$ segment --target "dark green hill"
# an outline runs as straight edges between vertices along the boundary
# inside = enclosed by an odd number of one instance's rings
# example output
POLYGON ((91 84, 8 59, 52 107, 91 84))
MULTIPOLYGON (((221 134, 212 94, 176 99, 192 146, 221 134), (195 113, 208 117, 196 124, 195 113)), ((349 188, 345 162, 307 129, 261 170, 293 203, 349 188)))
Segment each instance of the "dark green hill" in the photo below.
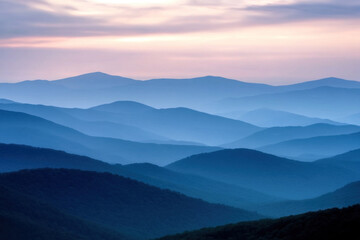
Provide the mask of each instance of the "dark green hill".
POLYGON ((134 238, 143 239, 165 235, 194 229, 260 218, 257 214, 221 205, 212 204, 170 191, 160 189, 129 179, 107 173, 99 173, 76 170, 54 169, 42 169, 38 170, 25 170, 13 173, 5 173, 0 175, 0 184, 14 190, 31 196, 63 212, 93 223, 101 225, 134 238))
POLYGON ((129 238, 123 236, 116 232, 82 220, 62 212, 50 206, 23 194, 0 185, 0 238, 5 240, 22 240, 26 239, 37 240, 44 240, 48 239, 57 240, 97 240, 101 239, 106 240, 124 240, 129 238))

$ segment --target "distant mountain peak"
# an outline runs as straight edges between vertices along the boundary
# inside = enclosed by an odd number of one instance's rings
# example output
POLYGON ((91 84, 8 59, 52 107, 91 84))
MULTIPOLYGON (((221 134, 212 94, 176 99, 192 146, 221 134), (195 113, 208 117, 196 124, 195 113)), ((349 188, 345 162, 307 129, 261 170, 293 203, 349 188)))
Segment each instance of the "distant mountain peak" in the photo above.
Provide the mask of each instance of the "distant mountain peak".
POLYGON ((151 110, 156 109, 152 107, 138 102, 132 101, 116 101, 114 102, 97 106, 91 108, 91 109, 103 111, 119 113, 123 112, 124 113, 137 113, 151 110))

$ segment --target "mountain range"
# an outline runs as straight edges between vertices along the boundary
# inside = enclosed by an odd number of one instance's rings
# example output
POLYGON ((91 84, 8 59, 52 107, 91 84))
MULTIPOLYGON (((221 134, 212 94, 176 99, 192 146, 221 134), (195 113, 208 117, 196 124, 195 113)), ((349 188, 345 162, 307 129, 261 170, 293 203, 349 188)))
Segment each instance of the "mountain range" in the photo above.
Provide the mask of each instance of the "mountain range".
POLYGON ((97 160, 88 157, 71 154, 64 152, 50 149, 38 148, 23 145, 5 144, 0 144, 0 172, 12 172, 27 169, 50 168, 57 168, 74 169, 101 172, 106 172, 126 177, 152 185, 163 189, 167 189, 182 193, 195 198, 199 198, 214 203, 219 203, 240 208, 244 208, 279 201, 281 199, 248 189, 234 185, 212 180, 198 176, 179 173, 149 163, 125 165, 115 164, 110 164, 97 160))
MULTIPOLYGON (((328 78, 285 86, 275 86, 264 84, 250 83, 219 77, 209 76, 187 79, 154 79, 142 81, 96 72, 54 81, 40 80, 15 83, 0 83, 0 96, 14 101, 68 107, 88 107, 121 100, 127 100, 146 103, 152 106, 164 108, 179 107, 186 107, 201 110, 207 109, 213 113, 234 111, 243 108, 248 109, 255 104, 254 99, 258 102, 263 98, 267 98, 262 107, 270 107, 271 103, 282 97, 290 97, 292 101, 283 106, 279 105, 273 110, 289 110, 286 106, 293 106, 293 113, 312 112, 318 110, 318 106, 313 106, 307 111, 299 111, 300 105, 294 101, 299 97, 310 97, 314 94, 323 96, 319 99, 328 97, 329 105, 337 106, 344 103, 350 104, 346 109, 342 109, 339 113, 348 112, 353 109, 349 101, 356 98, 353 93, 359 88, 360 82, 334 78, 328 78), (237 100, 248 103, 240 107, 235 103, 224 107, 221 103, 217 109, 213 103, 226 98, 236 98, 267 94, 279 94, 291 91, 292 98, 288 94, 270 97, 260 97, 237 100), (329 98, 329 94, 333 95, 335 100, 344 97, 338 104, 329 98)), ((331 109, 324 110, 318 115, 326 115, 331 109)), ((312 99, 317 104, 322 104, 318 100, 312 99)), ((306 98, 301 98, 307 102, 306 98)))
POLYGON ((77 109, 61 108, 49 106, 14 103, 8 104, 0 104, 0 109, 11 111, 16 111, 34 115, 77 130, 89 135, 96 136, 118 138, 133 141, 175 144, 197 145, 201 144, 218 145, 236 140, 240 137, 244 137, 262 129, 261 128, 241 121, 208 114, 184 108, 160 109, 156 109, 146 105, 134 102, 125 101, 102 105, 87 109, 77 109))
MULTIPOLYGON (((242 113, 238 114, 233 118, 253 124, 262 127, 277 127, 300 126, 307 126, 315 124, 323 123, 337 125, 341 125, 341 123, 333 121, 326 119, 315 118, 283 111, 269 109, 265 108, 260 108, 262 109, 257 109, 247 112, 246 111, 242 113)), ((233 114, 228 114, 229 117, 234 116, 234 112, 233 114)))
POLYGON ((184 145, 157 144, 147 143, 141 143, 112 138, 96 137, 89 136, 72 129, 38 117, 23 113, 0 110, 0 129, 2 133, 0 136, 0 142, 7 143, 23 144, 32 146, 50 148, 66 151, 72 153, 88 156, 108 162, 119 163, 150 162, 164 165, 186 156, 205 151, 214 151, 218 149, 213 147, 184 145))
POLYGON ((241 81, 221 77, 211 76, 183 79, 161 79, 139 80, 96 72, 52 81, 39 80, 0 84, 0 237, 7 240, 42 239, 110 240, 181 239, 227 240, 244 239, 255 240, 296 239, 349 239, 359 227, 360 181, 360 125, 359 120, 360 82, 334 78, 330 78, 279 86, 241 81))
POLYGON ((360 127, 353 125, 341 125, 319 124, 315 124, 303 127, 301 126, 283 127, 274 127, 265 129, 257 132, 251 135, 239 140, 232 143, 223 145, 223 147, 236 148, 242 147, 243 148, 258 148, 263 147, 267 145, 275 144, 291 140, 309 138, 323 136, 339 135, 350 134, 360 132, 360 127))
POLYGON ((342 88, 336 87, 324 86, 303 90, 297 90, 274 93, 269 93, 260 95, 234 98, 229 98, 214 102, 206 106, 205 109, 210 112, 223 112, 246 111, 250 111, 262 108, 269 108, 275 110, 284 111, 317 118, 334 119, 338 119, 342 117, 357 113, 359 110, 356 103, 360 102, 360 88, 342 88))
POLYGON ((308 138, 298 139, 286 141, 278 143, 272 144, 259 148, 261 151, 273 154, 306 160, 307 159, 312 160, 316 160, 322 158, 329 157, 347 152, 353 150, 360 148, 360 131, 355 133, 338 135, 324 136, 320 136, 308 138))

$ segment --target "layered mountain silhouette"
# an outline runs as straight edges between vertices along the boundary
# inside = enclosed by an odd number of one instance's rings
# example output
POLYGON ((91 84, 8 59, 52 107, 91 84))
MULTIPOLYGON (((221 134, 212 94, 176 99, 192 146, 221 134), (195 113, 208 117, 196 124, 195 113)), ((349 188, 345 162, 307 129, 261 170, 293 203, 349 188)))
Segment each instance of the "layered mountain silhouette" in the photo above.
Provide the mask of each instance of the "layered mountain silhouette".
POLYGON ((305 213, 335 207, 346 207, 360 203, 360 126, 359 118, 360 82, 334 78, 329 78, 281 86, 245 82, 213 76, 184 79, 152 79, 144 81, 97 72, 52 81, 40 80, 0 84, 0 237, 9 240, 31 239, 128 240, 152 239, 171 234, 180 234, 163 239, 292 239, 349 239, 359 226, 359 205, 348 208, 305 213), (264 217, 281 217, 295 214, 304 214, 279 219, 254 221, 264 217))
POLYGON ((256 239, 271 240, 275 239, 284 240, 301 240, 305 239, 310 240, 326 239, 328 240, 351 239, 358 234, 358 227, 360 223, 360 206, 356 205, 342 209, 331 209, 323 211, 314 212, 272 220, 265 220, 235 224, 214 228, 210 228, 162 238, 160 240, 203 240, 207 239, 216 240, 232 240, 236 239, 251 240, 256 239))
POLYGON ((219 203, 241 208, 246 208, 282 200, 277 198, 248 189, 234 185, 212 180, 194 175, 183 174, 176 172, 147 163, 143 164, 135 164, 122 166, 118 164, 113 165, 87 157, 71 154, 56 150, 30 147, 31 146, 8 144, 0 144, 0 172, 11 172, 26 169, 49 168, 58 168, 75 169, 111 173, 137 180, 163 189, 168 189, 185 194, 195 198, 200 198, 213 203, 219 203))
MULTIPOLYGON (((5 187, 31 196, 39 201, 44 203, 65 213, 89 222, 100 225, 122 234, 138 239, 147 239, 173 233, 209 226, 214 226, 239 221, 258 219, 261 215, 221 205, 210 204, 206 202, 188 197, 171 191, 163 190, 129 179, 107 173, 101 173, 64 169, 41 169, 39 170, 24 170, 19 172, 0 174, 0 185, 5 187)), ((21 209, 16 210, 21 213, 21 209)))
POLYGON ((47 81, 43 80, 33 81, 28 81, 12 84, 0 83, 0 95, 4 97, 15 101, 39 104, 46 104, 70 107, 88 107, 108 102, 112 102, 120 100, 128 100, 141 102, 145 102, 151 105, 159 107, 175 107, 179 106, 190 107, 200 106, 203 103, 219 100, 228 96, 245 96, 257 94, 270 91, 273 87, 269 85, 261 84, 247 83, 224 78, 211 76, 188 79, 155 79, 144 81, 138 81, 126 78, 108 75, 103 73, 95 72, 74 77, 55 81, 47 81), (40 96, 34 93, 40 91, 45 93, 40 96), (96 94, 96 98, 92 97, 96 94))
POLYGON ((315 163, 323 165, 330 165, 339 167, 360 173, 360 149, 357 149, 352 151, 342 154, 328 158, 322 159, 315 161, 315 163))
POLYGON ((313 160, 336 155, 360 148, 360 132, 355 133, 339 135, 326 136, 322 136, 310 138, 298 139, 286 141, 266 146, 259 148, 259 150, 269 153, 279 155, 291 157, 297 157, 295 158, 306 160, 306 159, 313 160))
MULTIPOLYGON (((281 199, 246 188, 243 188, 236 185, 213 180, 195 175, 188 174, 184 174, 150 164, 145 163, 143 164, 137 164, 125 165, 124 168, 128 171, 154 179, 155 179, 164 183, 155 185, 159 187, 172 189, 172 190, 183 193, 189 196, 203 199, 211 202, 224 204, 240 208, 254 208, 254 206, 262 205, 266 203, 270 203, 280 201, 281 199)), ((151 180, 148 182, 145 178, 145 182, 154 185, 151 180)))
POLYGON ((326 119, 314 118, 292 113, 288 112, 269 109, 265 108, 261 108, 242 114, 235 119, 238 119, 258 126, 265 127, 276 127, 299 126, 306 126, 321 123, 333 124, 337 125, 342 124, 326 119))
MULTIPOLYGON (((144 106, 135 113, 125 115, 123 111, 124 107, 128 103, 116 102, 114 103, 96 107, 93 109, 113 113, 123 113, 122 120, 123 123, 135 126, 161 135, 171 139, 198 142, 211 145, 218 145, 224 143, 230 139, 236 139, 240 136, 246 136, 262 129, 258 127, 241 121, 239 121, 225 118, 200 112, 185 108, 157 109, 149 109, 144 106)), ((131 105, 124 108, 136 109, 137 108, 132 106, 135 105, 139 108, 138 104, 134 103, 129 103, 131 105)))
POLYGON ((328 78, 320 79, 318 80, 308 81, 300 83, 288 85, 280 86, 288 91, 295 90, 302 90, 314 88, 327 86, 328 87, 349 88, 360 88, 360 82, 358 81, 346 80, 339 78, 334 77, 330 77, 328 78))
POLYGON ((263 214, 274 217, 281 217, 283 216, 299 214, 311 211, 314 211, 338 207, 338 208, 351 206, 360 203, 360 182, 354 182, 343 187, 333 192, 325 194, 316 198, 296 201, 287 201, 270 204, 256 209, 263 214))
POLYGON ((93 136, 117 138, 133 141, 146 142, 164 142, 179 144, 175 141, 166 138, 157 134, 141 129, 137 127, 124 124, 120 121, 116 122, 111 121, 112 119, 107 121, 106 117, 102 118, 96 118, 96 115, 102 115, 102 113, 94 110, 74 109, 59 108, 51 106, 39 105, 13 103, 11 104, 0 104, 0 109, 11 111, 21 112, 40 117, 51 121, 77 130, 89 135, 93 136), (87 114, 88 113, 89 117, 87 120, 84 116, 83 119, 76 117, 78 115, 82 116, 87 114))
POLYGON ((338 88, 325 86, 311 89, 289 91, 277 93, 259 95, 255 96, 236 98, 231 98, 225 99, 207 106, 209 111, 217 112, 248 111, 255 110, 261 108, 268 108, 276 110, 284 111, 302 115, 328 119, 337 119, 341 117, 356 113, 358 112, 358 107, 356 103, 360 102, 360 88, 338 88))
POLYGON ((194 155, 178 161, 167 166, 170 169, 181 172, 190 174, 194 174, 208 178, 249 188, 262 192, 290 199, 301 199, 313 197, 332 191, 346 184, 360 179, 357 173, 333 166, 296 161, 267 154, 258 151, 246 149, 235 149, 233 150, 224 150, 208 153, 194 155))
POLYGON ((184 108, 164 109, 156 109, 139 103, 126 101, 124 102, 116 102, 99 106, 89 109, 70 109, 39 105, 23 104, 0 104, 0 109, 13 111, 17 111, 26 113, 44 118, 62 125, 70 127, 89 135, 96 136, 117 138, 134 141, 159 143, 195 145, 203 144, 218 145, 236 140, 240 137, 244 137, 262 129, 258 127, 241 121, 229 119, 184 108))
MULTIPOLYGON (((176 107, 183 107, 194 108, 199 110, 204 109, 204 105, 218 101, 222 99, 252 96, 263 94, 286 92, 312 89, 318 87, 347 88, 358 88, 359 82, 333 78, 324 79, 285 86, 274 86, 263 84, 248 83, 235 80, 212 76, 208 76, 188 79, 155 79, 144 81, 139 81, 127 78, 96 72, 54 81, 36 80, 38 81, 28 81, 12 84, 4 83, 0 84, 0 94, 3 98, 7 98, 15 101, 22 102, 70 107, 88 107, 121 100, 128 100, 147 103, 152 106, 165 108, 176 107), (41 91, 43 94, 36 94, 41 91)), ((221 108, 219 112, 226 112, 226 108, 221 108)), ((277 108, 273 109, 282 110, 277 108)))
POLYGON ((321 136, 326 136, 348 134, 355 133, 360 131, 360 127, 352 125, 341 125, 319 124, 315 124, 308 126, 302 127, 298 126, 288 127, 278 127, 268 128, 261 131, 255 133, 249 136, 229 144, 223 145, 224 147, 237 148, 241 147, 246 148, 257 148, 268 145, 282 142, 297 139, 309 138, 321 136))
POLYGON ((217 148, 200 146, 159 144, 142 143, 134 142, 111 138, 93 137, 86 135, 67 127, 62 126, 44 119, 23 113, 0 110, 0 129, 2 133, 0 136, 0 142, 7 143, 23 144, 33 146, 57 149, 77 154, 93 157, 104 161, 116 163, 151 162, 163 165, 169 163, 186 156, 201 152, 212 151, 219 149, 217 148))

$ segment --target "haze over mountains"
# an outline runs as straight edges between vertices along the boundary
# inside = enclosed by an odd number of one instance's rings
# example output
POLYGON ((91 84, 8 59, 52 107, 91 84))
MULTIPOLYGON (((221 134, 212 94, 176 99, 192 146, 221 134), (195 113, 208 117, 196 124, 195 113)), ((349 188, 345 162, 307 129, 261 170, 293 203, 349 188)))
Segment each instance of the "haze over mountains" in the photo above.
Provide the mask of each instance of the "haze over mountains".
POLYGON ((328 157, 336 155, 360 148, 360 132, 356 132, 356 133, 336 135, 326 136, 321 136, 309 138, 301 139, 291 140, 269 145, 259 148, 259 150, 273 154, 291 157, 305 158, 309 158, 315 160, 321 158, 328 157))
POLYGON ((0 141, 4 143, 8 143, 25 144, 33 146, 51 148, 57 149, 88 156, 115 163, 122 163, 143 162, 147 161, 163 165, 185 156, 205 151, 213 151, 219 149, 214 147, 198 146, 161 144, 141 143, 112 138, 92 137, 74 130, 38 117, 18 112, 13 112, 0 110, 0 128, 2 133, 0 136, 0 141))
MULTIPOLYGON (((342 103, 347 103, 351 100, 356 99, 356 90, 360 89, 359 82, 333 78, 329 78, 285 86, 275 86, 242 82, 224 78, 211 76, 189 79, 156 79, 144 81, 139 81, 97 72, 55 81, 28 81, 10 84, 6 83, 0 83, 0 95, 5 98, 20 102, 72 107, 88 107, 121 100, 128 100, 141 102, 156 107, 187 107, 202 110, 208 109, 214 113, 245 109, 254 111, 254 105, 260 105, 257 108, 274 106, 273 110, 290 110, 291 105, 296 111, 289 111, 295 113, 305 112, 315 113, 311 110, 317 106, 308 105, 308 110, 298 107, 297 99, 302 98, 302 105, 306 105, 310 99, 303 98, 316 93, 319 97, 316 104, 320 104, 327 100, 329 105, 338 106, 334 100, 338 100, 342 103), (224 102, 219 103, 217 109, 209 104, 223 99, 254 96, 262 94, 271 94, 260 97, 239 99, 238 101, 247 101, 246 106, 238 107, 235 100, 231 100, 233 104, 232 109, 228 107, 224 108, 224 102), (292 97, 292 103, 288 102, 284 105, 273 105, 285 97, 292 97), (259 104, 265 97, 268 102, 266 105, 259 104), (293 96, 289 96, 286 92, 291 92, 293 96), (332 94, 331 98, 325 93, 332 94), (35 94, 40 92, 43 94, 35 94)), ((338 114, 342 111, 348 113, 353 109, 351 103, 348 109, 342 109, 338 114)), ((330 108, 326 111, 319 111, 320 115, 329 114, 330 108)))
POLYGON ((321 123, 333 124, 337 125, 341 125, 341 123, 333 121, 326 119, 307 117, 302 115, 276 110, 269 109, 265 108, 260 108, 262 109, 257 109, 252 111, 246 112, 242 114, 237 114, 234 118, 234 114, 225 114, 230 117, 233 116, 233 118, 254 124, 262 127, 287 126, 306 126, 321 123))
MULTIPOLYGON (((213 76, 185 79, 156 79, 141 81, 97 72, 53 81, 40 80, 15 83, 0 83, 0 189, 4 194, 0 196, 0 227, 0 238, 22 240, 26 234, 35 239, 117 239, 132 240, 151 239, 190 230, 269 217, 275 218, 318 210, 359 204, 360 157, 360 82, 331 78, 281 86, 249 83, 213 76)), ((278 220, 233 224, 237 236, 248 236, 264 237, 261 232, 285 232, 289 240, 299 232, 289 233, 288 226, 310 220, 316 227, 319 215, 311 213, 278 220), (279 230, 280 222, 287 228, 279 230)), ((341 214, 354 218, 346 209, 318 213, 324 216, 331 214, 341 214)), ((194 237, 192 233, 178 236, 192 239, 209 239, 200 232, 194 237)), ((317 236, 325 236, 323 230, 332 221, 323 221, 317 236)), ((233 240, 233 232, 226 225, 224 234, 233 240)), ((275 240, 266 235, 264 239, 275 240)), ((342 224, 344 219, 337 218, 342 224)))
POLYGON ((319 124, 314 124, 304 127, 300 126, 284 127, 275 127, 264 129, 244 138, 229 144, 224 145, 225 147, 238 148, 257 148, 272 144, 278 143, 290 140, 297 139, 302 139, 321 136, 338 135, 349 134, 353 133, 360 132, 360 126, 348 125, 341 125, 319 124))

